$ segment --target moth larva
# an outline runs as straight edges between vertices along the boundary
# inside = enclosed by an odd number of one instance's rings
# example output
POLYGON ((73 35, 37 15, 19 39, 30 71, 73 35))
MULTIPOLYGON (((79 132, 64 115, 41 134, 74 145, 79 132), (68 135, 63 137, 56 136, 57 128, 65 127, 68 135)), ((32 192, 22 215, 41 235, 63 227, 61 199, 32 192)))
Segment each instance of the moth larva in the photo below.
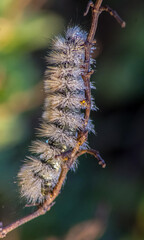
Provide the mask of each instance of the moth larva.
MULTIPOLYGON (((81 30, 77 25, 66 30, 65 38, 61 37, 57 37, 53 42, 53 49, 47 58, 50 65, 48 67, 45 74, 44 87, 46 95, 44 106, 44 112, 42 116, 42 123, 38 132, 38 136, 42 138, 42 140, 37 140, 32 143, 30 150, 33 156, 27 158, 18 175, 19 180, 19 184, 21 188, 21 195, 27 199, 28 203, 35 204, 44 202, 48 193, 51 192, 57 183, 61 172, 61 168, 63 161, 61 157, 54 157, 64 152, 73 149, 76 144, 78 131, 83 129, 84 123, 84 117, 82 111, 85 107, 85 88, 82 77, 85 57, 85 51, 84 44, 86 40, 86 32, 81 30)), ((94 131, 92 123, 90 121, 87 127, 89 131, 94 131)), ((91 57, 91 63, 93 63, 93 59, 91 57)))

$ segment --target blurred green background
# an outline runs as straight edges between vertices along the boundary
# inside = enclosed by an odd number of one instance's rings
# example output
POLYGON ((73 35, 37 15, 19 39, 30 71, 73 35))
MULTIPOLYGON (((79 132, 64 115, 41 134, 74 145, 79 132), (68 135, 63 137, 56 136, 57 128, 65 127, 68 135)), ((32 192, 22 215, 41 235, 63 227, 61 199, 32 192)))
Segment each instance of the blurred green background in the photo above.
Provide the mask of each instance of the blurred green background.
MULTIPOLYGON (((104 0, 103 5, 107 4, 118 12, 127 24, 125 29, 121 29, 117 22, 107 13, 103 13, 100 17, 96 35, 97 43, 97 48, 94 54, 97 60, 97 65, 95 73, 92 78, 97 89, 92 92, 99 111, 91 114, 92 119, 94 120, 97 136, 89 135, 90 146, 100 151, 107 164, 106 170, 101 168, 93 157, 87 155, 80 158, 78 170, 74 173, 69 173, 66 183, 54 206, 49 213, 30 222, 7 235, 6 240, 56 240, 60 239, 73 240, 92 240, 96 239, 107 240, 144 240, 144 234, 144 160, 144 42, 144 0, 116 0, 104 0)), ((33 211, 33 208, 24 208, 25 202, 20 199, 16 176, 24 158, 28 154, 28 147, 35 138, 35 130, 39 125, 43 104, 43 78, 46 67, 45 57, 50 48, 50 41, 53 36, 63 33, 67 25, 78 24, 87 30, 89 29, 91 16, 83 17, 83 13, 87 4, 87 0, 11 0, 0 0, 0 7, 0 220, 5 225, 33 211)))

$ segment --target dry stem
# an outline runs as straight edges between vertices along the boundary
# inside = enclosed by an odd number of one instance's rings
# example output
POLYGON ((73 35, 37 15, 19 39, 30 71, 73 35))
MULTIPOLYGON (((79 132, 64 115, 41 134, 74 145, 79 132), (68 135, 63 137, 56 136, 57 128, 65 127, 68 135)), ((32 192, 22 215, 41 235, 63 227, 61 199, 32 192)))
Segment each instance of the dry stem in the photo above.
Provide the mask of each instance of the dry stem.
MULTIPOLYGON (((84 150, 80 151, 79 149, 81 145, 85 142, 87 138, 88 133, 86 130, 84 131, 80 131, 78 135, 76 147, 72 151, 68 153, 68 161, 64 161, 62 168, 61 174, 58 182, 54 189, 52 194, 48 194, 46 201, 33 213, 16 221, 13 223, 3 228, 2 224, 1 222, 0 229, 0 238, 2 238, 6 236, 9 232, 13 230, 27 222, 39 216, 44 214, 51 209, 56 198, 60 193, 63 184, 65 180, 70 167, 73 163, 77 157, 85 153, 88 153, 94 155, 102 166, 105 167, 105 163, 103 159, 102 159, 97 151, 93 150, 84 150)), ((86 88, 85 93, 86 107, 85 116, 85 130, 87 125, 89 119, 91 107, 91 96, 90 83, 90 79, 92 72, 88 71, 90 70, 90 58, 91 48, 93 44, 98 22, 98 20, 99 16, 102 11, 108 11, 111 15, 115 17, 117 21, 121 24, 122 27, 124 27, 124 23, 120 18, 116 12, 111 9, 107 7, 106 8, 102 7, 101 8, 102 0, 97 0, 95 4, 94 4, 90 1, 88 4, 86 11, 84 15, 86 15, 91 7, 92 9, 92 21, 89 33, 87 37, 87 39, 85 43, 85 63, 83 76, 84 83, 86 88)))

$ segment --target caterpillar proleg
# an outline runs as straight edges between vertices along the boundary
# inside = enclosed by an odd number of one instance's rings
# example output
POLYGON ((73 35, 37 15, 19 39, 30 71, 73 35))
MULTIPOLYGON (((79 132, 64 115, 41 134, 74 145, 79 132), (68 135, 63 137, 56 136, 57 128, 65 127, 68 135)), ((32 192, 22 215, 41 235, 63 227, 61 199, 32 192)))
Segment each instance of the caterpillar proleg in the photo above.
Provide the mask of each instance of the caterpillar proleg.
MULTIPOLYGON (((30 148, 32 155, 26 159, 18 174, 19 184, 21 188, 21 196, 26 198, 28 203, 34 204, 38 203, 39 204, 44 202, 48 193, 52 192, 59 179, 63 162, 62 156, 60 157, 61 153, 71 150, 76 146, 78 131, 84 129, 84 118, 83 109, 85 109, 85 86, 82 77, 85 58, 85 49, 84 44, 86 40, 87 34, 86 32, 82 30, 77 26, 68 28, 65 34, 65 37, 57 37, 53 42, 52 50, 47 58, 49 65, 46 70, 44 84, 44 88, 46 95, 44 106, 44 111, 42 117, 42 122, 37 134, 40 139, 33 142, 30 148)), ((88 131, 94 131, 93 125, 90 120, 87 126, 88 131)), ((90 64, 93 64, 94 60, 91 58, 90 64)), ((92 108, 94 108, 94 104, 92 104, 92 108)))

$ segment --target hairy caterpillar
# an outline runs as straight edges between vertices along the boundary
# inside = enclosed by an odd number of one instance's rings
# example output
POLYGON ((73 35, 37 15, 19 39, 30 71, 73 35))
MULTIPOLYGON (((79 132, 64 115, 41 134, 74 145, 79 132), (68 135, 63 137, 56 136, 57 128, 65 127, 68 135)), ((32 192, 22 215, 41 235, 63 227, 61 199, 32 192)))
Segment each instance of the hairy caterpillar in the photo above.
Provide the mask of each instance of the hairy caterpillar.
MULTIPOLYGON (((42 117, 42 121, 40 129, 38 129, 38 135, 41 139, 33 142, 30 148, 30 152, 34 155, 27 158, 18 175, 19 180, 19 184, 21 188, 21 195, 27 199, 28 203, 36 204, 42 203, 46 199, 46 195, 53 190, 59 179, 63 162, 62 156, 60 157, 61 153, 73 149, 76 144, 78 131, 84 129, 84 122, 83 109, 85 109, 85 88, 82 77, 85 57, 85 53, 84 42, 85 44, 87 34, 77 26, 66 29, 65 38, 61 37, 57 37, 53 42, 52 51, 47 58, 49 63, 45 76, 44 87, 46 95, 44 106, 44 111, 42 117)), ((88 131, 94 131, 93 125, 90 120, 87 126, 88 131)), ((95 61, 91 58, 91 65, 95 61)), ((94 104, 92 104, 92 108, 95 109, 94 104)))

